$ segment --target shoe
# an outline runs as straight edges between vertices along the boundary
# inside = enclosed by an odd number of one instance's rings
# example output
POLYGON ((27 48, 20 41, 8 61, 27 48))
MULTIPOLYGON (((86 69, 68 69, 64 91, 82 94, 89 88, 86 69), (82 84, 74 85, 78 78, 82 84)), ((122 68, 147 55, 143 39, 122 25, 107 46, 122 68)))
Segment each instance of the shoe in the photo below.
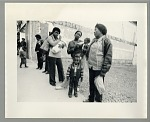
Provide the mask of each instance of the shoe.
POLYGON ((47 72, 46 70, 45 74, 49 74, 48 70, 47 72))
POLYGON ((73 95, 76 97, 78 97, 78 94, 76 93, 73 95))
POLYGON ((56 86, 55 89, 57 90, 61 90, 65 88, 61 86, 60 86, 56 86))
POLYGON ((40 69, 38 67, 35 69, 40 69))
POLYGON ((72 98, 72 95, 70 94, 67 96, 70 98, 72 98))
POLYGON ((53 86, 56 86, 56 83, 51 82, 49 83, 53 86))
POLYGON ((47 72, 45 71, 41 72, 43 73, 47 72))
POLYGON ((20 68, 22 68, 21 65, 20 68))
MULTIPOLYGON (((83 102, 92 102, 92 101, 89 100, 89 99, 85 99, 85 100, 83 100, 83 102)), ((95 102, 93 101, 93 102, 95 102)))
POLYGON ((28 68, 28 66, 25 66, 25 68, 28 68))

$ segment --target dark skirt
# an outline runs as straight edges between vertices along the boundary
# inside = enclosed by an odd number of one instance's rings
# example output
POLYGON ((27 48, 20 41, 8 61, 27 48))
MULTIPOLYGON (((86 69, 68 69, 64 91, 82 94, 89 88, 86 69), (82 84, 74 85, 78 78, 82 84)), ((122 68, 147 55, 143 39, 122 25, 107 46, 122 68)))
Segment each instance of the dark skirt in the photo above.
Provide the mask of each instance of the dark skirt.
POLYGON ((22 64, 26 64, 26 58, 21 58, 21 62, 22 64))

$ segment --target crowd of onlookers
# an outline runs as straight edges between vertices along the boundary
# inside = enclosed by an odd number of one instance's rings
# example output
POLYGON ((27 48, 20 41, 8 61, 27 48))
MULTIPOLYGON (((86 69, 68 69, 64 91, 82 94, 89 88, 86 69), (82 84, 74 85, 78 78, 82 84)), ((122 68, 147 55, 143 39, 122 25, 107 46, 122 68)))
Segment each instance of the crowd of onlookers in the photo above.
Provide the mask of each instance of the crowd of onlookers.
MULTIPOLYGON (((98 102, 102 102, 102 95, 98 90, 95 83, 94 82, 97 77, 98 77, 104 81, 105 74, 108 72, 111 66, 112 58, 112 45, 110 41, 106 36, 107 32, 107 28, 102 24, 96 24, 94 33, 95 37, 91 42, 89 37, 84 39, 84 41, 80 40, 82 33, 80 30, 76 31, 72 40, 70 40, 69 44, 66 43, 60 35, 61 31, 58 27, 54 27, 52 31, 47 38, 43 40, 39 34, 36 34, 35 37, 37 41, 35 48, 35 52, 37 53, 37 69, 41 70, 43 67, 43 62, 45 62, 44 70, 43 73, 49 74, 49 81, 50 85, 55 86, 57 90, 64 89, 68 87, 69 85, 68 93, 68 97, 71 98, 74 90, 74 96, 78 98, 78 93, 81 82, 82 84, 83 78, 83 74, 84 64, 88 62, 89 70, 89 90, 90 94, 88 98, 89 99, 84 100, 84 102, 92 102, 96 101, 98 102), (61 58, 62 55, 61 52, 64 48, 67 48, 67 51, 68 55, 71 55, 72 61, 72 63, 68 65, 67 73, 65 75, 63 65, 61 58), (60 86, 56 86, 56 82, 55 78, 56 72, 56 66, 57 68, 59 82, 62 84, 60 86)), ((28 67, 26 63, 26 52, 27 46, 24 38, 23 37, 21 43, 17 43, 17 49, 21 59, 20 68, 22 67, 22 64, 25 64, 25 67, 28 67)))

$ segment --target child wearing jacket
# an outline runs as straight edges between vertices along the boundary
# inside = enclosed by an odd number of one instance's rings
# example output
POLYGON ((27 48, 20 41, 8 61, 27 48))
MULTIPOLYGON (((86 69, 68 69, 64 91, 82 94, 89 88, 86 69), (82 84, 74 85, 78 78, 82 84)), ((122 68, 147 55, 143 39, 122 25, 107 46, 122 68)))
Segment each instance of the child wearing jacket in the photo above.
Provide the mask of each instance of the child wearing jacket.
POLYGON ((80 53, 76 53, 74 56, 72 64, 68 67, 67 73, 66 78, 67 76, 67 81, 69 81, 69 88, 68 95, 70 99, 72 97, 72 93, 74 89, 74 96, 77 97, 78 97, 78 94, 77 89, 79 80, 80 78, 82 83, 83 79, 83 68, 80 62, 80 55, 81 55, 80 53))

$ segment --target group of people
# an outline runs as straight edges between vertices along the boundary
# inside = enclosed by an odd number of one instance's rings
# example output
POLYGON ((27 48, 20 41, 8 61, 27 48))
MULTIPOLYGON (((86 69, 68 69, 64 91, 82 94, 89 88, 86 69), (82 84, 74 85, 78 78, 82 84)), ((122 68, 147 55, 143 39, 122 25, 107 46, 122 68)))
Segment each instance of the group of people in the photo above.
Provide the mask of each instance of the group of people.
POLYGON ((43 57, 45 57, 45 73, 49 74, 49 81, 50 85, 55 86, 57 90, 58 89, 64 89, 68 87, 69 85, 68 96, 70 98, 71 98, 74 90, 74 96, 78 98, 78 92, 80 84, 83 80, 83 74, 84 65, 87 61, 89 69, 89 92, 90 94, 87 99, 82 102, 102 102, 102 94, 99 93, 94 83, 95 78, 98 76, 102 77, 104 83, 104 79, 105 75, 109 70, 111 66, 112 60, 112 45, 110 41, 106 36, 107 32, 107 28, 102 24, 96 24, 94 33, 95 37, 90 43, 90 38, 85 38, 84 41, 80 40, 81 35, 82 37, 82 32, 80 31, 76 31, 74 35, 74 40, 70 41, 68 45, 62 40, 60 35, 61 31, 58 27, 54 27, 52 31, 48 37, 43 41, 40 35, 35 35, 37 42, 35 49, 37 53, 38 66, 37 69, 42 69, 43 65, 43 57), (68 67, 67 72, 65 77, 62 60, 61 59, 61 50, 65 47, 67 47, 67 52, 70 56, 71 54, 72 62, 68 67), (59 82, 62 83, 60 86, 56 86, 56 82, 55 78, 56 72, 56 68, 55 70, 56 65, 57 67, 59 82))

